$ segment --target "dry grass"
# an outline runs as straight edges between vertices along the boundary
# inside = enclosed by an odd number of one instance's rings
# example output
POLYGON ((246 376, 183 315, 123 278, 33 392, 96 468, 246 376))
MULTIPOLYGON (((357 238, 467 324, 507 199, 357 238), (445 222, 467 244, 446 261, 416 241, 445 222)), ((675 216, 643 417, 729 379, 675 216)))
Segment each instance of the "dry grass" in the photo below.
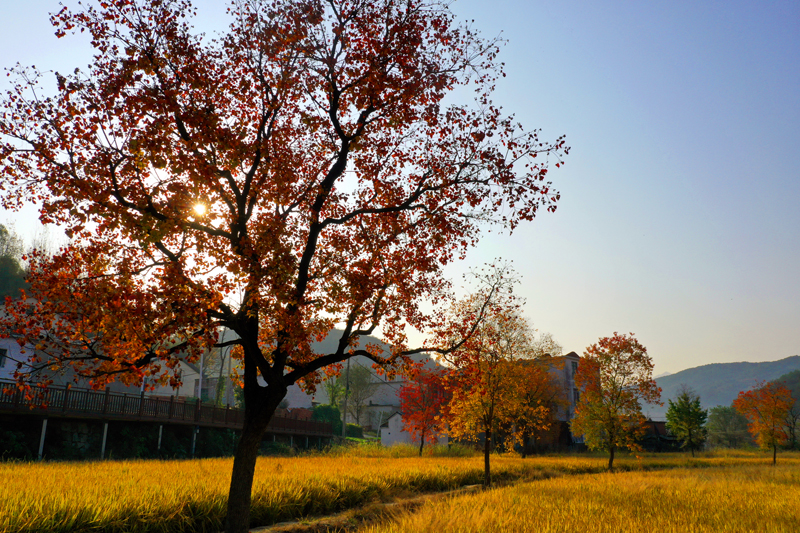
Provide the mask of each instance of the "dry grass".
MULTIPOLYGON (((138 532, 218 531, 222 528, 231 468, 231 458, 177 461, 115 461, 80 463, 0 463, 0 532, 56 532, 79 531, 138 532)), ((411 494, 448 490, 465 485, 479 483, 482 478, 482 457, 414 457, 401 450, 379 450, 357 449, 349 455, 260 458, 256 470, 252 511, 253 525, 263 525, 306 516, 328 514, 367 503, 411 494)), ((602 472, 606 461, 604 456, 581 455, 560 457, 532 457, 524 460, 514 456, 494 456, 492 462, 494 479, 500 483, 570 475, 550 482, 564 483, 567 487, 576 482, 591 484, 592 477, 573 477, 581 474, 602 472)), ((622 457, 618 463, 621 470, 766 464, 769 459, 763 453, 710 454, 693 460, 678 454, 622 457)), ((783 472, 782 464, 800 465, 800 455, 781 454, 778 469, 783 472)), ((647 473, 645 479, 660 479, 661 473, 647 473)))
MULTIPOLYGON (((231 468, 231 459, 206 459, 189 461, 117 461, 78 463, 0 463, 0 532, 130 531, 166 532, 179 531, 217 531, 222 528, 231 468)), ((268 524, 299 517, 330 513, 375 501, 412 493, 440 491, 480 482, 482 475, 482 463, 479 457, 452 458, 448 457, 317 457, 260 458, 257 464, 253 493, 252 516, 254 525, 268 524)), ((533 461, 502 457, 495 460, 494 474, 501 480, 540 477, 542 467, 533 461)), ((595 461, 582 462, 580 468, 590 468, 595 461)), ((569 471, 571 466, 566 463, 562 467, 569 471)))
MULTIPOLYGON (((420 532, 448 533, 481 531, 494 532, 562 532, 567 531, 612 532, 647 531, 672 532, 797 532, 800 527, 800 457, 795 455, 774 467, 767 465, 763 457, 758 457, 762 464, 757 465, 745 459, 744 464, 714 468, 676 468, 659 471, 635 471, 556 478, 501 488, 429 504, 413 513, 402 514, 390 522, 365 529, 371 533, 420 532)), ((714 457, 712 463, 726 463, 732 458, 714 457)))

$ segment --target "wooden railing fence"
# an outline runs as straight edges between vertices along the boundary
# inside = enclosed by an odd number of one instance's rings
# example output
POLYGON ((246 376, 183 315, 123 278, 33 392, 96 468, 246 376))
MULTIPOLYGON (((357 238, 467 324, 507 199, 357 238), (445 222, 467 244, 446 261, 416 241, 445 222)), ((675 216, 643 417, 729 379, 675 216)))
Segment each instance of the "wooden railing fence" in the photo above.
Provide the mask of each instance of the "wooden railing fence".
MULTIPOLYGON (((241 429, 244 421, 244 411, 240 409, 203 404, 199 400, 189 401, 175 397, 151 396, 144 394, 129 394, 88 389, 51 386, 45 389, 35 389, 27 395, 12 382, 0 382, 0 413, 34 414, 52 417, 75 418, 93 418, 105 420, 119 420, 146 421, 241 429)), ((332 436, 332 424, 311 420, 303 420, 273 416, 266 432, 318 436, 332 436)))

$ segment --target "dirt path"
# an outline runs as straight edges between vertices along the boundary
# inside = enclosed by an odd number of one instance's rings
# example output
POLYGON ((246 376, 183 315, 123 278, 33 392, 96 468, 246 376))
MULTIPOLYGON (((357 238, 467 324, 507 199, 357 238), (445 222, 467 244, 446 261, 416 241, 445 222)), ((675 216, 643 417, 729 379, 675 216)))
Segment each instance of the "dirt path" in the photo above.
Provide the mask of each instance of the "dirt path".
POLYGON ((251 533, 341 533, 352 532, 369 523, 386 520, 396 513, 412 510, 429 501, 451 497, 480 490, 482 485, 470 485, 451 491, 421 495, 410 498, 398 498, 388 502, 374 502, 358 508, 327 516, 280 523, 251 529, 251 533))

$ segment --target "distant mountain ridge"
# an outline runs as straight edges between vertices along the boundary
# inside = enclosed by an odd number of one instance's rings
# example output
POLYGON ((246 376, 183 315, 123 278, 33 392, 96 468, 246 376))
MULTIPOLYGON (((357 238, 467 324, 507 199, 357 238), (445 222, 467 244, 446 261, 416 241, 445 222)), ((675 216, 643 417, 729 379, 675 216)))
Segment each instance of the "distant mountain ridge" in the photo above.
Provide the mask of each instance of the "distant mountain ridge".
POLYGON ((656 379, 658 386, 662 388, 661 398, 664 406, 645 406, 645 413, 655 419, 664 419, 668 406, 667 399, 674 399, 680 386, 684 383, 699 394, 703 408, 708 408, 720 405, 729 406, 740 391, 751 389, 756 381, 768 381, 776 379, 786 373, 800 369, 800 356, 795 355, 776 361, 753 363, 747 362, 710 364, 688 369, 656 379))

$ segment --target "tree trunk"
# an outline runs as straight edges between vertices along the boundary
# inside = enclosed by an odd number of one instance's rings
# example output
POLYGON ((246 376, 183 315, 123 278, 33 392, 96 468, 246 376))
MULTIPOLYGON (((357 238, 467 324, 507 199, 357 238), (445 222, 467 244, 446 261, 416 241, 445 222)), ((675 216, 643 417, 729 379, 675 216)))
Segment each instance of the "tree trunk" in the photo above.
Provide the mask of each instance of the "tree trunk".
POLYGON ((421 458, 423 449, 424 443, 424 432, 422 432, 420 436, 420 440, 419 455, 421 458))
POLYGON ((491 430, 487 430, 485 435, 484 450, 484 465, 485 469, 484 476, 484 487, 488 488, 491 484, 490 458, 491 444, 491 440, 492 434, 491 430))
POLYGON ((609 471, 613 471, 613 462, 615 454, 615 446, 611 445, 609 449, 610 455, 609 457, 608 468, 609 471))
POLYGON ((690 449, 692 457, 694 458, 695 456, 694 450, 694 446, 690 445, 690 449))
POLYGON ((228 501, 225 533, 248 533, 250 525, 250 505, 255 466, 262 437, 276 409, 287 393, 286 387, 277 380, 268 380, 269 384, 265 387, 258 385, 256 369, 247 356, 247 346, 245 346, 244 383, 245 410, 244 425, 234 458, 228 501))
POLYGON ((773 466, 777 465, 776 464, 777 452, 777 445, 773 445, 773 466))
POLYGON ((530 439, 529 433, 523 432, 522 442, 521 459, 525 459, 527 456, 528 443, 530 439))
POLYGON ((269 419, 267 418, 267 423, 255 423, 246 421, 235 453, 228 499, 226 525, 226 533, 248 533, 250 524, 249 519, 252 487, 255 467, 261 441, 269 419))

